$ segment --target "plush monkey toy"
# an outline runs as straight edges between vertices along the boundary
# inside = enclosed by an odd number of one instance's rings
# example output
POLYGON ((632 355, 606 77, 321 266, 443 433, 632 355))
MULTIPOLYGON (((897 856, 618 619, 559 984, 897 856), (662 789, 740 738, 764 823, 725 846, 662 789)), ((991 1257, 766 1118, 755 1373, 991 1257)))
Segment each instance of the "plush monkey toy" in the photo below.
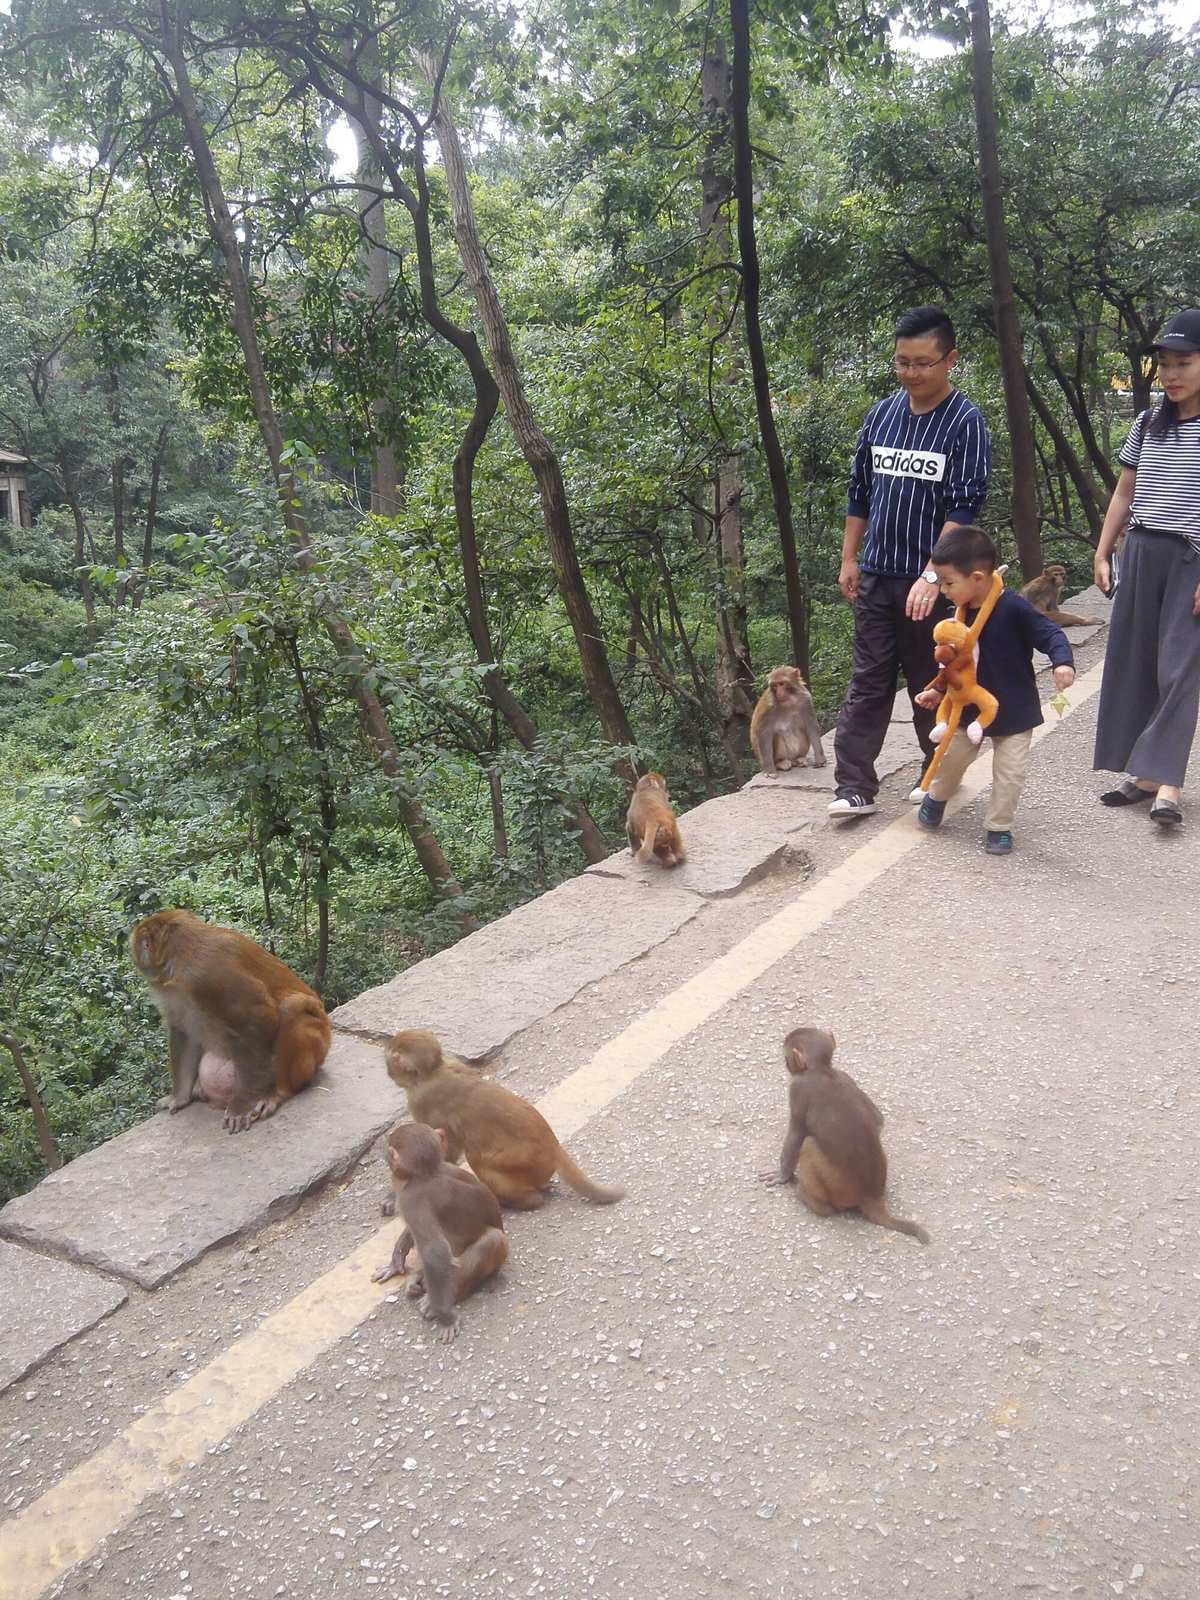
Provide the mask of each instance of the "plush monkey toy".
POLYGON ((981 743, 985 731, 997 715, 999 704, 992 694, 977 684, 975 667, 978 638, 1004 588, 1001 571, 993 572, 990 591, 969 629, 965 621, 966 606, 959 606, 953 619, 942 620, 934 627, 935 659, 941 670, 926 688, 939 690, 943 696, 937 711, 937 721, 929 737, 938 746, 919 787, 927 791, 940 763, 942 756, 959 724, 964 706, 973 705, 978 709, 978 718, 966 729, 968 739, 975 745, 981 743))

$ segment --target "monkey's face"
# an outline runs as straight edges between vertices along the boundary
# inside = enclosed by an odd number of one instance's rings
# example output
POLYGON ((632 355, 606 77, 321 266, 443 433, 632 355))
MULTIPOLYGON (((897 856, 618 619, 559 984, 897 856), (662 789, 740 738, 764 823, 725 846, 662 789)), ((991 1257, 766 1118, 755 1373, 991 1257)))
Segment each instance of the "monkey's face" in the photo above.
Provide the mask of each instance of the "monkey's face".
POLYGON ((392 1173, 394 1187, 401 1187, 416 1177, 432 1175, 440 1169, 443 1158, 443 1149, 438 1139, 430 1129, 418 1124, 406 1124, 394 1129, 390 1135, 386 1153, 387 1160, 392 1173))
POLYGON ((168 951, 171 940, 171 913, 159 912, 144 919, 135 926, 129 937, 129 950, 134 963, 142 974, 149 979, 157 979, 163 976, 168 962, 168 951))
POLYGON ((791 708, 797 701, 803 687, 803 681, 797 668, 777 668, 769 675, 768 686, 774 704, 782 708, 791 708))
POLYGON ((406 1088, 414 1086, 420 1079, 431 1074, 441 1062, 441 1048, 435 1036, 424 1030, 405 1030, 393 1036, 385 1049, 385 1062, 389 1075, 398 1086, 406 1088))

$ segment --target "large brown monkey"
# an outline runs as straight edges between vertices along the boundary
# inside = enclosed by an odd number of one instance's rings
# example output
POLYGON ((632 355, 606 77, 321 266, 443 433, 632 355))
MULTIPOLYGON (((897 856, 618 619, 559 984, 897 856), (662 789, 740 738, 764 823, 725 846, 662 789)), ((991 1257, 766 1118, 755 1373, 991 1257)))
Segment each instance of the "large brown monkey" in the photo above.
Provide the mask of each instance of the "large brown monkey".
POLYGON ((673 867, 687 859, 675 815, 670 805, 666 782, 661 774, 650 772, 639 778, 632 797, 626 818, 626 832, 630 848, 638 862, 646 864, 657 858, 664 867, 673 867))
POLYGON ((435 1034, 421 1029, 398 1032, 385 1048, 388 1075, 406 1092, 411 1117, 443 1132, 448 1160, 456 1163, 464 1153, 472 1170, 502 1204, 527 1211, 544 1205, 543 1190, 556 1172, 577 1191, 598 1204, 611 1204, 625 1197, 623 1190, 601 1187, 586 1176, 559 1143, 550 1126, 533 1105, 499 1083, 485 1078, 452 1055, 445 1055, 435 1034))
POLYGON ((1024 585, 1020 592, 1025 599, 1052 622, 1060 626, 1085 626, 1098 624, 1101 619, 1088 619, 1058 610, 1058 603, 1066 576, 1065 568, 1057 563, 1046 566, 1041 575, 1024 585))
POLYGON ((408 1255, 415 1245, 420 1257, 420 1271, 406 1292, 410 1298, 419 1298, 421 1316, 439 1325, 439 1338, 448 1343, 456 1337, 460 1319, 455 1307, 485 1279, 498 1271, 508 1257, 508 1246, 497 1198, 471 1173, 444 1160, 444 1144, 439 1135, 421 1124, 399 1124, 391 1131, 386 1152, 398 1209, 406 1222, 389 1263, 373 1272, 373 1281, 382 1282, 405 1274, 408 1255))
POLYGON ((807 754, 812 767, 824 767, 826 760, 812 697, 799 670, 794 667, 777 667, 769 674, 767 686, 754 707, 750 733, 752 746, 763 773, 774 776, 777 770, 787 770, 802 763, 807 754))
POLYGON ((146 918, 133 929, 128 942, 133 961, 147 981, 168 1028, 173 1094, 159 1103, 174 1114, 197 1097, 227 1102, 222 1126, 234 1133, 275 1112, 281 1103, 308 1084, 330 1049, 331 1027, 320 998, 281 961, 237 931, 211 925, 186 910, 166 910, 146 918))
POLYGON ((928 1245, 930 1236, 918 1224, 892 1216, 883 1198, 888 1168, 879 1135, 884 1120, 881 1112, 850 1076, 831 1065, 836 1042, 831 1033, 815 1028, 797 1028, 784 1041, 785 1064, 789 1073, 790 1118, 778 1169, 761 1175, 768 1186, 791 1183, 798 1167, 802 1199, 812 1212, 823 1217, 835 1211, 858 1208, 864 1217, 878 1225, 900 1231, 928 1245))

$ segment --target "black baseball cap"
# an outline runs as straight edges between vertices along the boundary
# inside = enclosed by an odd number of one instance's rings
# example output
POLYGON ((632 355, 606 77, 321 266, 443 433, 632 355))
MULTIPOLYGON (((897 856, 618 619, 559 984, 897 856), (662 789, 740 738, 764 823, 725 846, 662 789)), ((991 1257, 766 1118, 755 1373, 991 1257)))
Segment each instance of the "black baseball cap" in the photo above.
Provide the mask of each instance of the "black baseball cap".
POLYGON ((1200 352, 1200 309, 1186 309, 1170 320, 1150 346, 1150 350, 1186 353, 1200 352))

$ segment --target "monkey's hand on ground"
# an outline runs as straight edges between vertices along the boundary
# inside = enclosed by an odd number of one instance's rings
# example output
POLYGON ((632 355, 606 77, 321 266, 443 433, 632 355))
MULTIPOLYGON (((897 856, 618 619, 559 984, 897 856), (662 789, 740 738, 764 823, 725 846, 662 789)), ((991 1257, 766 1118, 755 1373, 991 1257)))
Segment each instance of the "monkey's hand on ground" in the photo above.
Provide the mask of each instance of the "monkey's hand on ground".
POLYGON ((759 1174, 760 1180, 767 1186, 782 1186, 793 1182, 793 1175, 785 1175, 777 1169, 773 1169, 759 1174))
POLYGON ((396 1268, 390 1259, 386 1264, 379 1266, 372 1274, 371 1282, 384 1282, 394 1278, 406 1275, 396 1268))
POLYGON ((169 1095, 160 1099, 157 1103, 157 1109, 164 1110, 173 1115, 187 1107, 192 1102, 190 1097, 178 1101, 174 1095, 169 1095))

